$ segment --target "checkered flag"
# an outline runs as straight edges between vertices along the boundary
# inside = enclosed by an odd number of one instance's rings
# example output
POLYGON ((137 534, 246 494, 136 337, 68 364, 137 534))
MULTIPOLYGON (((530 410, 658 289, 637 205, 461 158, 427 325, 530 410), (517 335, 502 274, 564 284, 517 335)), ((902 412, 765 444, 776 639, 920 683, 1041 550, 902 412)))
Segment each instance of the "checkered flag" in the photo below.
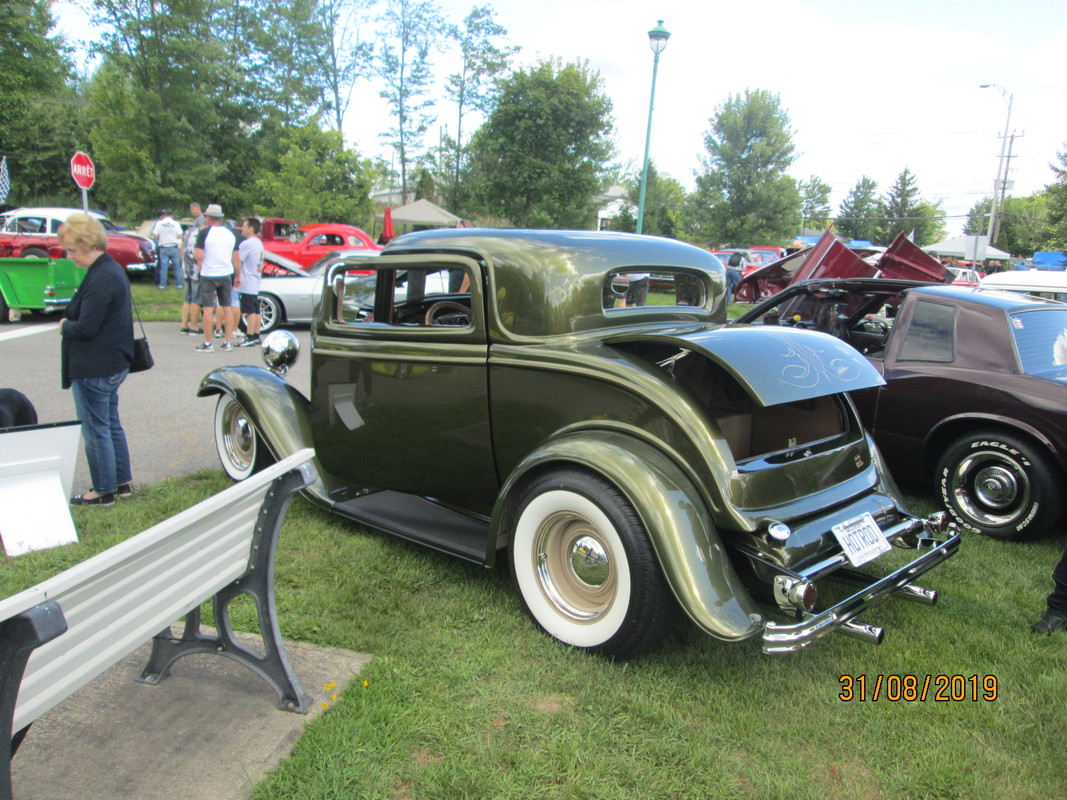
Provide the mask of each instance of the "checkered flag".
POLYGON ((10 181, 8 169, 5 156, 0 161, 0 203, 5 202, 10 189, 10 181))

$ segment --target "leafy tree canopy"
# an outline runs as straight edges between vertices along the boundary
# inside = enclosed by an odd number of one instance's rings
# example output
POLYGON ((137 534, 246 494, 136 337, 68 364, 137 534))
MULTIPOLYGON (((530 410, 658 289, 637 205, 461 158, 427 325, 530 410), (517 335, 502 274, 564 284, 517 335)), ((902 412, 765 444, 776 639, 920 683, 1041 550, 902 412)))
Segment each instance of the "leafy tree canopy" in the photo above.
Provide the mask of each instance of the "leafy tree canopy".
POLYGON ((799 187, 802 202, 801 211, 804 227, 824 229, 829 226, 831 210, 829 200, 832 187, 817 176, 813 175, 808 180, 800 182, 799 187))
POLYGON ((777 94, 764 90, 746 91, 744 95, 730 96, 710 120, 710 127, 704 138, 706 155, 701 157, 702 170, 696 176, 697 190, 690 198, 690 213, 695 235, 706 243, 743 245, 789 238, 796 232, 801 201, 795 180, 785 173, 796 158, 790 122, 777 94))
POLYGON ((563 64, 558 61, 543 61, 537 66, 515 72, 501 83, 501 96, 487 120, 471 140, 470 174, 483 212, 504 217, 519 227, 592 228, 595 221, 597 195, 602 189, 609 159, 613 156, 611 102, 605 95, 599 73, 591 71, 587 64, 563 64))
POLYGON ((372 212, 369 193, 373 180, 373 172, 368 162, 361 160, 355 152, 345 149, 339 131, 322 131, 314 121, 297 128, 288 128, 283 131, 277 145, 279 153, 259 170, 255 184, 258 197, 254 205, 256 212, 262 214, 276 213, 284 217, 307 221, 364 224, 372 212))
POLYGON ((878 236, 878 227, 881 210, 877 194, 877 182, 865 174, 850 191, 839 207, 834 229, 847 239, 874 241, 878 236))

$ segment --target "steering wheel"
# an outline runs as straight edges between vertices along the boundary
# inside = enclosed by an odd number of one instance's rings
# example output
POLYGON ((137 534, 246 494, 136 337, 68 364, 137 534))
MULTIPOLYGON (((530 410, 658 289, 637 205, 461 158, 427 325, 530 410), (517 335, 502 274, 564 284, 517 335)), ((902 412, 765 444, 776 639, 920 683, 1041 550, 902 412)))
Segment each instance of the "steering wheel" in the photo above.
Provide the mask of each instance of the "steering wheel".
POLYGON ((425 325, 441 325, 462 326, 471 324, 471 312, 467 307, 457 302, 445 300, 434 303, 426 310, 425 325))

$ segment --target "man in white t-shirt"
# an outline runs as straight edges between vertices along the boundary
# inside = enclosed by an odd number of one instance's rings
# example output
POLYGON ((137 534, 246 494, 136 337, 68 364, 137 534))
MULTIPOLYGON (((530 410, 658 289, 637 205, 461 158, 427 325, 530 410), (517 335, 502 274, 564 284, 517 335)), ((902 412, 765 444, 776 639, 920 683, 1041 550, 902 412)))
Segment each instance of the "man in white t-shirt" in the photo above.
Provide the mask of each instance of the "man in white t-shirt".
POLYGON ((236 241, 234 234, 221 224, 223 214, 220 205, 212 203, 205 211, 207 225, 199 232, 194 253, 200 276, 201 301, 204 317, 203 322, 205 341, 194 349, 198 352, 214 352, 212 337, 216 306, 224 321, 224 339, 221 350, 232 350, 233 319, 224 310, 230 305, 230 294, 234 286, 240 284, 240 275, 235 276, 232 256, 236 241))
POLYGON ((246 339, 238 346, 247 347, 260 345, 260 333, 261 318, 258 295, 262 273, 264 248, 259 236, 261 228, 260 220, 248 217, 243 223, 241 229, 244 237, 233 254, 233 264, 240 279, 238 292, 240 299, 240 312, 246 319, 246 339))
POLYGON ((182 227, 173 217, 173 212, 169 209, 162 209, 156 222, 153 226, 151 233, 157 244, 156 282, 159 289, 166 289, 168 271, 173 271, 175 286, 181 288, 181 259, 179 246, 182 238, 182 227))

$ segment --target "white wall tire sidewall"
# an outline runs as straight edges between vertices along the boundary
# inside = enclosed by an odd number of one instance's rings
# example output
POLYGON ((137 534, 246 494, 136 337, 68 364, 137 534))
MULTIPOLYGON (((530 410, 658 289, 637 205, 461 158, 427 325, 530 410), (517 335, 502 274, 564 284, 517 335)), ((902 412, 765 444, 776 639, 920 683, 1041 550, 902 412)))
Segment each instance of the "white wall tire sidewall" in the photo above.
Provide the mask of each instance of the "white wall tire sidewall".
MULTIPOLYGON (((215 440, 217 452, 224 470, 231 479, 238 482, 245 480, 255 471, 256 454, 255 450, 246 468, 240 468, 229 455, 224 439, 228 432, 227 430, 226 417, 235 411, 247 417, 247 411, 231 396, 223 394, 220 398, 215 410, 215 440)), ((258 448, 260 442, 256 441, 254 446, 258 448)))
POLYGON ((513 571, 522 596, 530 612, 545 631, 555 638, 569 645, 587 648, 600 646, 611 639, 622 627, 628 613, 631 594, 631 575, 626 552, 615 526, 601 508, 588 498, 571 491, 559 489, 545 492, 533 498, 522 511, 515 526, 511 552, 513 571), (614 600, 608 609, 593 621, 583 622, 565 617, 544 595, 537 575, 533 549, 538 530, 542 522, 560 511, 569 511, 583 517, 599 530, 601 542, 615 567, 616 585, 614 600))

